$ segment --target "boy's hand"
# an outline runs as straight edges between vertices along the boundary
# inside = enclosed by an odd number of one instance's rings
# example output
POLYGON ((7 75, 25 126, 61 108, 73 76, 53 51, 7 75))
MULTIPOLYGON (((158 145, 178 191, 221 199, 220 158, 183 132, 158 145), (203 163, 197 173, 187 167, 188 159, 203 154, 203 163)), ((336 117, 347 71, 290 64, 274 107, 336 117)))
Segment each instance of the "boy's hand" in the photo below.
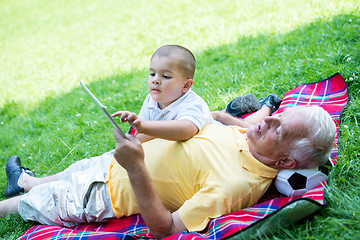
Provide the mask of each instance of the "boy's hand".
POLYGON ((117 112, 112 114, 111 116, 114 117, 120 116, 121 123, 122 122, 129 122, 130 124, 129 117, 132 119, 137 119, 137 115, 134 113, 127 111, 119 111, 117 112))
POLYGON ((128 122, 138 133, 142 133, 144 129, 143 128, 143 120, 142 122, 135 113, 127 111, 119 111, 113 114, 112 113, 112 117, 120 116, 121 123, 122 122, 128 122))

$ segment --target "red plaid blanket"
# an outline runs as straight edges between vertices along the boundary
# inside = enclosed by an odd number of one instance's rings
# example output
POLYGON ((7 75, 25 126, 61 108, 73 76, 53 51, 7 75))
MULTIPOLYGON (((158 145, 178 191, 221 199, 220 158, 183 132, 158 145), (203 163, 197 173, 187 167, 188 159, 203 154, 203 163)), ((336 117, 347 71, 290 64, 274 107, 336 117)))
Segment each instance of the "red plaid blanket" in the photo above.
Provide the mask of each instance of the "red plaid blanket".
MULTIPOLYGON (((168 237, 165 239, 219 239, 235 235, 258 234, 265 233, 269 230, 267 226, 270 221, 270 225, 292 223, 314 212, 325 205, 324 186, 320 185, 300 197, 282 197, 271 188, 258 204, 240 211, 234 212, 212 220, 204 231, 198 233, 192 232, 188 233, 184 232, 175 234, 168 237)), ((133 216, 116 219, 104 223, 79 225, 72 228, 65 228, 47 225, 39 225, 32 227, 17 239, 124 239, 153 238, 140 215, 133 216)), ((318 105, 322 107, 330 113, 338 127, 340 126, 340 119, 343 108, 347 105, 348 99, 348 94, 347 87, 341 74, 336 74, 325 80, 319 82, 301 85, 291 90, 284 95, 283 100, 279 109, 275 114, 283 111, 285 107, 300 105, 318 105)), ((333 161, 336 162, 338 147, 338 136, 336 136, 336 140, 333 147, 332 156, 333 161)))

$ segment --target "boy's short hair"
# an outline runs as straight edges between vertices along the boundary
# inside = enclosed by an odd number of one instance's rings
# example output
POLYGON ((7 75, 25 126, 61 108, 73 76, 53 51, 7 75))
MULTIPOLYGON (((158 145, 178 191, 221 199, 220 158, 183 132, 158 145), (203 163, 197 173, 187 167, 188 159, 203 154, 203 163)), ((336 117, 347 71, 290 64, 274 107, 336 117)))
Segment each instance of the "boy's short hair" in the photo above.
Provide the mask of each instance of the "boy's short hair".
POLYGON ((191 51, 186 48, 179 45, 164 45, 157 49, 153 54, 151 60, 155 56, 163 57, 167 57, 175 59, 179 62, 178 63, 179 70, 183 72, 186 78, 190 78, 193 79, 195 71, 196 65, 196 61, 194 56, 191 51))

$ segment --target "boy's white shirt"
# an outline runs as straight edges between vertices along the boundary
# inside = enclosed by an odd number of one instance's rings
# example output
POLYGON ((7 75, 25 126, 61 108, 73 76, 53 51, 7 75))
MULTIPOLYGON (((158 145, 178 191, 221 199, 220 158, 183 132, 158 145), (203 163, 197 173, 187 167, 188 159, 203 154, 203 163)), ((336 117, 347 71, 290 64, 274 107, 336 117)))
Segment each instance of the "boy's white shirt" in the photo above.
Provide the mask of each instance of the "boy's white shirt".
POLYGON ((188 120, 194 123, 200 131, 207 123, 213 123, 214 121, 211 115, 209 108, 207 104, 203 99, 190 89, 182 96, 174 102, 164 109, 160 109, 158 103, 151 98, 150 94, 148 94, 143 104, 138 116, 142 120, 154 121, 171 120, 188 120))

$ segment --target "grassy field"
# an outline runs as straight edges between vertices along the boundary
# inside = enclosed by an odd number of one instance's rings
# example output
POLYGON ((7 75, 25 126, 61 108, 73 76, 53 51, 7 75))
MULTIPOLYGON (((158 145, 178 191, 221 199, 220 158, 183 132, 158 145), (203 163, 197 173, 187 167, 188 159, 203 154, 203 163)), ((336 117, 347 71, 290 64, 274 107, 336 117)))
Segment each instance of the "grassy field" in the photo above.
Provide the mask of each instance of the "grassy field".
MULTIPOLYGON (((360 196, 360 146, 359 140, 360 104, 360 2, 355 0, 301 0, 295 1, 281 0, 237 1, 227 0, 170 1, 166 3, 158 0, 89 1, 52 1, 38 0, 25 2, 20 0, 8 1, 0 0, 0 166, 0 199, 4 199, 4 193, 7 182, 5 167, 7 159, 15 154, 21 157, 23 164, 36 172, 38 177, 59 172, 79 159, 100 154, 115 147, 109 123, 100 117, 98 112, 79 87, 79 80, 83 81, 112 111, 123 109, 138 112, 147 93, 146 85, 150 56, 155 49, 164 44, 179 44, 187 47, 193 51, 197 60, 194 90, 207 101, 211 110, 221 109, 234 96, 252 93, 259 98, 274 93, 281 96, 287 91, 300 84, 322 80, 338 72, 346 79, 350 94, 350 102, 343 115, 340 142, 341 146, 339 162, 333 170, 328 186, 328 205, 315 215, 293 227, 281 229, 269 239, 358 239, 360 235, 360 196)), ((24 222, 18 217, 9 217, 0 220, 0 239, 14 239, 34 224, 24 222)), ((128 130, 128 125, 122 124, 124 130, 128 130)))

